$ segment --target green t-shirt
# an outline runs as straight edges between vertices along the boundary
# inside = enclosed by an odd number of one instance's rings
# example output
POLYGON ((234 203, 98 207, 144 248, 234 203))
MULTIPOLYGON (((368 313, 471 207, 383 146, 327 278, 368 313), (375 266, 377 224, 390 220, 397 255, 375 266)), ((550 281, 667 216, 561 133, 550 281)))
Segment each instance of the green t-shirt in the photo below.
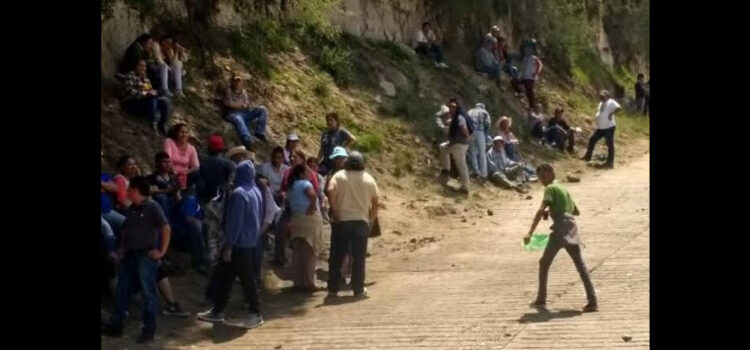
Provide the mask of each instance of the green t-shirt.
POLYGON ((544 193, 544 201, 549 203, 550 210, 550 214, 553 219, 561 217, 566 213, 570 214, 574 211, 575 205, 568 191, 560 184, 555 181, 546 187, 544 193))

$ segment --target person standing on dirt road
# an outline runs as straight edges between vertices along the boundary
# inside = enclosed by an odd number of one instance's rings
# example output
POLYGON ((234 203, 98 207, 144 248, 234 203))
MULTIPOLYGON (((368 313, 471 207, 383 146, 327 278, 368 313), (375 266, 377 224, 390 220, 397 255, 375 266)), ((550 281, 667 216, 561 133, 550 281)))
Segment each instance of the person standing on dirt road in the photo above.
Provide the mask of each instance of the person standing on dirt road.
POLYGON ((536 170, 541 182, 545 187, 542 203, 534 218, 528 233, 524 238, 524 243, 528 244, 532 235, 541 219, 551 215, 553 222, 548 243, 540 261, 539 280, 539 287, 536 300, 532 303, 533 307, 542 308, 546 307, 547 285, 547 278, 549 270, 555 256, 560 249, 565 249, 572 259, 584 285, 588 302, 583 308, 583 312, 591 312, 599 310, 597 300, 592 282, 581 253, 581 241, 578 235, 578 229, 574 216, 578 216, 580 213, 569 192, 561 185, 555 181, 555 170, 550 164, 541 164, 536 170))
POLYGON ((130 180, 128 191, 128 196, 132 204, 123 213, 126 218, 122 228, 121 246, 118 250, 118 258, 121 258, 116 294, 115 309, 110 323, 102 329, 103 334, 118 337, 123 335, 123 322, 135 285, 140 284, 143 295, 143 318, 144 326, 137 342, 144 343, 153 340, 156 329, 156 313, 158 308, 157 283, 157 268, 160 260, 166 253, 170 243, 171 230, 167 220, 160 206, 149 197, 150 191, 150 185, 147 177, 137 176, 130 180))
POLYGON ((450 160, 453 159, 459 171, 461 187, 458 189, 461 193, 468 194, 468 187, 469 177, 466 156, 470 140, 472 135, 468 125, 467 118, 456 98, 450 100, 448 104, 451 121, 449 125, 449 139, 447 147, 448 152, 441 152, 440 158, 441 172, 439 178, 440 183, 445 186, 450 176, 451 165, 450 160))
POLYGON ((199 314, 199 319, 206 322, 219 323, 225 322, 223 313, 228 301, 234 280, 239 277, 241 282, 245 298, 249 305, 250 313, 243 326, 248 329, 257 327, 263 324, 263 319, 260 313, 260 302, 254 274, 254 251, 259 240, 262 217, 262 195, 255 182, 255 167, 252 161, 247 160, 240 163, 237 168, 235 181, 237 186, 230 195, 226 208, 226 216, 224 235, 225 240, 222 255, 222 261, 215 271, 218 275, 218 285, 216 289, 216 295, 212 296, 214 304, 212 309, 199 314))
POLYGON ((605 168, 613 168, 615 152, 614 140, 616 123, 615 122, 615 113, 621 109, 621 105, 611 98, 608 90, 601 90, 599 95, 601 100, 597 108, 596 122, 597 128, 593 135, 589 138, 588 147, 586 153, 581 159, 587 162, 591 160, 594 148, 596 144, 601 138, 605 138, 608 151, 607 161, 603 164, 605 168))
POLYGON ((266 143, 265 133, 268 116, 268 109, 264 106, 250 108, 250 101, 247 93, 242 84, 243 82, 241 76, 233 75, 230 82, 230 87, 226 92, 223 102, 228 110, 225 119, 230 123, 234 125, 241 139, 243 144, 247 149, 251 149, 253 136, 266 143), (254 130, 251 137, 250 129, 254 130))
POLYGON ((486 156, 487 144, 491 138, 490 133, 490 129, 491 123, 490 116, 483 103, 477 103, 475 107, 467 112, 468 116, 468 122, 472 124, 472 128, 474 132, 468 151, 469 163, 473 178, 477 178, 481 181, 487 180, 488 173, 487 168, 487 160, 486 156))
POLYGON ((352 249, 353 268, 351 284, 355 297, 367 297, 367 291, 364 286, 365 278, 365 266, 368 237, 378 215, 378 207, 379 193, 376 181, 365 169, 364 155, 355 151, 350 153, 346 161, 344 171, 340 171, 333 176, 329 184, 328 191, 333 217, 329 264, 328 297, 337 297, 341 278, 341 265, 350 245, 352 249))

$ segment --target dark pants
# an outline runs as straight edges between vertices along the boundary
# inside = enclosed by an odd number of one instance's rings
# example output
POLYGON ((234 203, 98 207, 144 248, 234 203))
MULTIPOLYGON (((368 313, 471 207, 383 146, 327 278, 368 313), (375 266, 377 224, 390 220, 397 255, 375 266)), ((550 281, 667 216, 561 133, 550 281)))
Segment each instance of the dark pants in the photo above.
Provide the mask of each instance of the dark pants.
POLYGON ((153 334, 156 329, 156 314, 158 307, 157 282, 156 278, 158 261, 152 259, 147 255, 147 251, 131 251, 126 253, 120 265, 115 300, 115 309, 112 318, 112 326, 117 329, 122 329, 126 311, 136 285, 140 284, 143 294, 143 311, 142 316, 144 325, 143 332, 153 334))
POLYGON ((443 62, 443 51, 441 46, 432 44, 419 43, 415 49, 417 53, 430 57, 437 63, 443 62))
POLYGON ((597 129, 594 134, 590 137, 586 154, 585 154, 584 158, 586 161, 590 161, 593 154, 593 151, 596 144, 601 138, 605 138, 608 152, 607 160, 605 164, 609 165, 613 165, 615 153, 614 141, 615 129, 617 127, 612 127, 607 129, 597 129))
POLYGON ((278 221, 275 234, 275 241, 274 243, 275 247, 274 257, 277 262, 284 264, 286 263, 285 249, 287 244, 287 236, 286 227, 290 220, 290 210, 287 208, 285 208, 282 213, 278 221))
POLYGON ((171 107, 170 106, 169 99, 165 97, 159 97, 149 96, 149 97, 126 100, 125 105, 126 111, 131 114, 138 115, 144 115, 149 117, 152 123, 157 123, 160 129, 163 129, 169 119, 171 107))
POLYGON ((595 292, 589 273, 583 260, 579 245, 566 245, 563 240, 554 239, 551 237, 540 261, 539 280, 539 287, 537 297, 537 301, 544 302, 547 296, 547 280, 550 267, 555 257, 559 250, 564 248, 571 257, 583 283, 586 292, 587 298, 590 303, 597 303, 595 292))
POLYGON ((329 275, 328 286, 329 292, 336 293, 339 289, 339 284, 341 280, 341 267, 344 257, 349 251, 349 247, 351 247, 351 257, 353 262, 351 284, 355 295, 362 293, 364 289, 365 273, 365 264, 368 238, 369 234, 369 227, 366 221, 342 221, 344 222, 334 223, 332 227, 331 242, 329 258, 329 275))
POLYGON ((261 233, 258 237, 258 240, 254 249, 253 254, 253 274, 255 282, 257 288, 260 288, 261 284, 263 258, 264 254, 264 237, 265 235, 261 233))
POLYGON ((522 81, 523 85, 524 85, 525 91, 529 105, 532 109, 536 104, 535 93, 535 80, 534 80, 527 79, 522 81))
POLYGON ((217 276, 216 295, 215 295, 213 311, 217 313, 223 312, 227 304, 234 280, 239 276, 246 302, 250 303, 250 313, 260 313, 260 302, 254 276, 254 265, 253 252, 256 248, 234 248, 232 251, 231 262, 228 263, 223 261, 219 263, 214 271, 217 276))
POLYGON ((202 223, 190 220, 186 220, 184 223, 180 223, 180 225, 174 225, 174 230, 171 241, 172 245, 179 250, 184 251, 188 251, 191 255, 192 265, 197 266, 206 262, 206 249, 205 242, 202 230, 202 223))
POLYGON ((570 154, 574 152, 575 134, 576 133, 571 130, 566 131, 559 127, 552 127, 547 130, 545 136, 546 140, 550 143, 554 143, 556 147, 561 151, 565 151, 566 147, 567 142, 567 150, 570 154))

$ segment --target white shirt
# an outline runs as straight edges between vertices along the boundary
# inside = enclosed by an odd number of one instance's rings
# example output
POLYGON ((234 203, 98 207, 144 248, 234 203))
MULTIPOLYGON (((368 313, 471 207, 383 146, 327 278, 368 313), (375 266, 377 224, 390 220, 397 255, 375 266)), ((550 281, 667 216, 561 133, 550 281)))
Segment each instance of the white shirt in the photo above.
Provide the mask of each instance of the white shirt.
POLYGON ((607 129, 615 127, 615 117, 613 114, 611 121, 609 118, 610 113, 611 113, 622 106, 613 99, 611 98, 604 102, 600 102, 597 108, 597 114, 596 119, 597 129, 607 129))
POLYGON ((422 29, 417 30, 416 38, 416 42, 419 43, 429 43, 429 41, 436 41, 436 37, 433 31, 430 29, 426 36, 422 29))

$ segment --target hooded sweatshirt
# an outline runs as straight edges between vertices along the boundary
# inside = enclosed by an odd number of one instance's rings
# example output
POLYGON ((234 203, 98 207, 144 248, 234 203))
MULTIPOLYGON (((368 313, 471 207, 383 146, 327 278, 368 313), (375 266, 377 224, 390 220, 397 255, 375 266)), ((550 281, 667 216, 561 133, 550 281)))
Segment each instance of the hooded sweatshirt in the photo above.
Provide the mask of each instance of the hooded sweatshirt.
POLYGON ((257 243, 260 232, 262 220, 262 195, 255 182, 255 167, 251 161, 247 160, 240 163, 236 170, 235 182, 236 187, 228 199, 226 211, 225 234, 225 248, 254 248, 257 243))

